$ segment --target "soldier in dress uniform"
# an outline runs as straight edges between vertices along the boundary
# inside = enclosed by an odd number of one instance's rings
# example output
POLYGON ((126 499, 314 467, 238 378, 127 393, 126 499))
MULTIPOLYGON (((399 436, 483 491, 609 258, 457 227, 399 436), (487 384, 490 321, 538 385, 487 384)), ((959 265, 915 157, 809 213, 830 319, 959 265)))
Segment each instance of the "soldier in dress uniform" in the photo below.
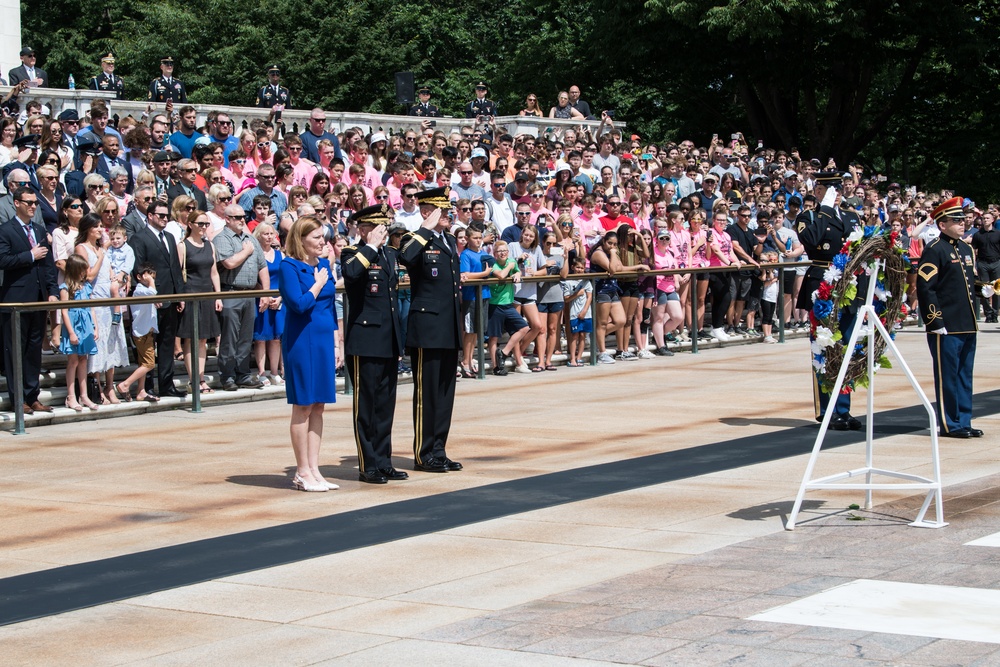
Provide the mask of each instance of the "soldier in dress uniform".
POLYGON ((281 70, 277 64, 272 64, 267 67, 268 84, 260 88, 257 92, 256 100, 254 106, 260 108, 269 109, 274 112, 282 110, 285 108, 290 108, 290 94, 287 88, 280 85, 281 70))
POLYGON ((934 380, 940 433, 942 437, 961 438, 982 437, 983 431, 972 427, 973 370, 977 343, 977 328, 973 291, 975 287, 975 256, 972 247, 962 239, 965 219, 961 197, 954 197, 940 204, 931 214, 942 234, 926 246, 921 256, 917 271, 917 290, 920 313, 925 327, 934 369, 934 380))
POLYGON ((181 81, 173 77, 174 61, 172 57, 168 56, 160 60, 161 76, 150 83, 148 95, 148 102, 165 102, 169 101, 183 104, 187 103, 186 89, 181 81))
POLYGON ((114 72, 116 59, 113 54, 110 52, 101 59, 102 74, 91 78, 89 84, 89 89, 107 92, 113 91, 116 92, 116 99, 123 99, 124 82, 122 78, 115 75, 114 72))
POLYGON ((419 103, 412 105, 408 111, 408 115, 412 116, 429 117, 440 117, 440 112, 438 107, 429 103, 430 101, 431 91, 428 86, 422 86, 418 91, 419 103))
MULTIPOLYGON (((834 170, 817 173, 814 193, 821 204, 817 210, 803 212, 796 220, 798 236, 813 264, 807 271, 799 293, 797 308, 812 311, 813 307, 812 296, 822 281, 824 272, 830 267, 832 259, 839 254, 847 238, 859 223, 856 213, 852 210, 838 208, 843 195, 839 191, 843 184, 842 175, 834 170)), ((850 394, 841 393, 835 401, 835 414, 831 419, 829 427, 834 430, 860 430, 863 422, 850 415, 850 394)), ((813 392, 816 421, 822 421, 830 399, 830 395, 821 389, 819 374, 813 373, 813 392)), ((840 327, 844 343, 848 340, 853 328, 858 308, 852 305, 840 309, 840 327)), ((862 286, 859 280, 858 295, 866 295, 868 289, 862 286)))
POLYGON ((495 102, 486 98, 488 91, 488 87, 484 81, 478 81, 475 87, 476 98, 468 103, 465 108, 465 118, 477 118, 480 116, 497 116, 497 108, 495 102))
POLYGON ((386 243, 391 220, 389 208, 385 203, 361 209, 350 217, 349 222, 357 225, 360 238, 359 244, 345 247, 341 259, 347 304, 345 338, 346 365, 352 381, 354 392, 353 408, 355 440, 358 452, 360 481, 375 484, 385 484, 389 479, 400 480, 408 478, 407 473, 393 469, 391 437, 397 390, 397 364, 403 350, 402 328, 397 303, 397 250, 386 243))
POLYGON ((460 259, 455 239, 449 232, 451 221, 445 212, 451 208, 449 186, 422 191, 417 194, 420 213, 423 218, 420 229, 404 237, 400 252, 400 261, 408 271, 411 287, 411 305, 408 320, 406 346, 409 352, 414 376, 413 410, 414 414, 414 469, 438 473, 462 470, 462 464, 447 457, 446 447, 453 411, 458 354, 463 340, 460 311, 460 259))

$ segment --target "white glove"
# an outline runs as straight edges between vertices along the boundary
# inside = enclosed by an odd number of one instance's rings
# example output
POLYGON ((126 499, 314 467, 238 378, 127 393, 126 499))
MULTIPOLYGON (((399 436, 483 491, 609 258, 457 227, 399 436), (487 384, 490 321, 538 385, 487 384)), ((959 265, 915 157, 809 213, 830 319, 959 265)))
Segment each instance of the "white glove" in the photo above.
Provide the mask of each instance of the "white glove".
POLYGON ((836 199, 839 192, 833 187, 827 187, 824 197, 821 203, 822 206, 827 206, 831 207, 835 206, 836 199))
POLYGON ((948 333, 947 329, 943 327, 938 329, 929 331, 926 333, 932 334, 943 335, 947 335, 948 333))
POLYGON ((982 286, 981 293, 984 298, 992 298, 996 292, 992 284, 986 284, 982 286))

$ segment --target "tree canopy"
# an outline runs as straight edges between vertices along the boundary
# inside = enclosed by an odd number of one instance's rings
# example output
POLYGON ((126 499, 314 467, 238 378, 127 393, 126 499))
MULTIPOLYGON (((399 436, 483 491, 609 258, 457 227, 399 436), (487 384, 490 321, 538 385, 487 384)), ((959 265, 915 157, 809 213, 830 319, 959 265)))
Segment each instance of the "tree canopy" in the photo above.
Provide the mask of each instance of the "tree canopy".
POLYGON ((194 103, 249 105, 269 63, 279 62, 296 107, 321 106, 330 110, 401 113, 394 99, 393 72, 413 71, 417 82, 430 85, 444 113, 459 116, 476 80, 487 80, 501 113, 517 113, 529 92, 537 94, 544 109, 553 104, 558 91, 577 83, 594 110, 613 109, 640 135, 656 142, 689 138, 703 146, 713 133, 744 132, 751 141, 786 149, 797 146, 804 157, 858 162, 924 188, 952 187, 969 197, 996 197, 1000 190, 983 167, 999 149, 997 121, 988 108, 1000 82, 999 10, 996 3, 981 1, 755 0, 585 0, 569 5, 543 0, 482 0, 478 2, 395 0, 352 0, 328 5, 296 0, 229 2, 222 0, 169 0, 144 3, 109 0, 95 11, 64 0, 22 2, 23 41, 37 48, 53 83, 74 73, 80 84, 98 72, 100 55, 114 50, 130 98, 142 99, 163 55, 172 55, 194 103))

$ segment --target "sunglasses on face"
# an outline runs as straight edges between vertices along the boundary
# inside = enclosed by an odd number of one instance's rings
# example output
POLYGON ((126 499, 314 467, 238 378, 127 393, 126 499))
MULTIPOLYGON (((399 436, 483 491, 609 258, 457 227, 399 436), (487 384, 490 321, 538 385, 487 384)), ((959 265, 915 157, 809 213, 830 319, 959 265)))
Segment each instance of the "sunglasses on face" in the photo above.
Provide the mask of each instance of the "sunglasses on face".
POLYGON ((544 196, 545 195, 540 193, 536 193, 530 195, 532 199, 539 198, 543 198, 544 196))
POLYGON ((525 212, 520 211, 516 212, 517 216, 530 216, 531 214, 531 212, 530 211, 526 212, 525 212))
POLYGON ((82 208, 82 204, 71 204, 67 207, 70 209, 76 210, 82 208))
POLYGON ((377 197, 376 195, 376 200, 380 201, 384 201, 389 199, 388 195, 378 195, 377 197))
POLYGON ((193 211, 197 209, 197 205, 187 205, 183 208, 187 211, 193 211))
POLYGON ((199 221, 195 222, 195 225, 199 227, 208 227, 212 224, 211 223, 207 221, 199 221))

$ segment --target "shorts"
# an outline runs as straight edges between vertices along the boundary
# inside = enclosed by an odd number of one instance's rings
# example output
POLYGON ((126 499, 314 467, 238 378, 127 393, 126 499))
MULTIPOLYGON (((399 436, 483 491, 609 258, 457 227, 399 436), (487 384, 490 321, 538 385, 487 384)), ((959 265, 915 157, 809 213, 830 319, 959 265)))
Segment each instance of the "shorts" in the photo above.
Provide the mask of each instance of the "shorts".
POLYGON ((515 297, 513 301, 522 306, 524 305, 534 303, 536 302, 537 297, 515 297))
POLYGON ((593 321, 590 317, 582 320, 573 317, 570 322, 570 329, 571 333, 589 333, 593 331, 593 321))
POLYGON ((337 298, 335 301, 336 314, 338 322, 342 322, 344 315, 344 308, 342 299, 337 298))
POLYGON ((750 288, 746 299, 755 303, 759 303, 763 293, 763 282, 757 277, 752 277, 750 280, 750 288))
POLYGON ((605 303, 613 303, 620 302, 621 299, 617 293, 613 294, 601 292, 596 293, 596 303, 600 304, 605 303))
POLYGON ((751 291, 752 278, 747 276, 741 276, 733 273, 730 277, 730 293, 734 301, 746 301, 751 291))
POLYGON ((638 298, 641 294, 641 288, 638 281, 633 281, 629 282, 619 282, 619 292, 622 298, 638 298))
POLYGON ((797 274, 794 270, 785 270, 783 273, 783 290, 786 295, 792 295, 794 292, 794 286, 797 274))
POLYGON ((695 277, 696 281, 701 282, 708 282, 710 274, 706 272, 696 272, 695 277))
POLYGON ((545 303, 541 302, 537 304, 538 313, 557 313, 563 311, 565 304, 564 302, 551 302, 545 303))
POLYGON ((489 317, 487 328, 487 334, 488 338, 501 338, 504 332, 512 335, 529 326, 524 318, 519 315, 513 305, 514 304, 498 305, 490 304, 488 309, 489 317))
POLYGON ((485 331, 486 318, 482 309, 477 309, 477 303, 475 300, 462 302, 462 312, 463 332, 467 334, 473 334, 485 331))
POLYGON ((670 301, 675 301, 679 302, 680 298, 676 291, 672 292, 664 292, 660 290, 657 290, 657 298, 656 305, 664 305, 670 301))
POLYGON ((136 346, 137 362, 141 367, 148 369, 154 368, 155 364, 155 339, 156 333, 151 331, 142 336, 133 336, 133 340, 136 346))

